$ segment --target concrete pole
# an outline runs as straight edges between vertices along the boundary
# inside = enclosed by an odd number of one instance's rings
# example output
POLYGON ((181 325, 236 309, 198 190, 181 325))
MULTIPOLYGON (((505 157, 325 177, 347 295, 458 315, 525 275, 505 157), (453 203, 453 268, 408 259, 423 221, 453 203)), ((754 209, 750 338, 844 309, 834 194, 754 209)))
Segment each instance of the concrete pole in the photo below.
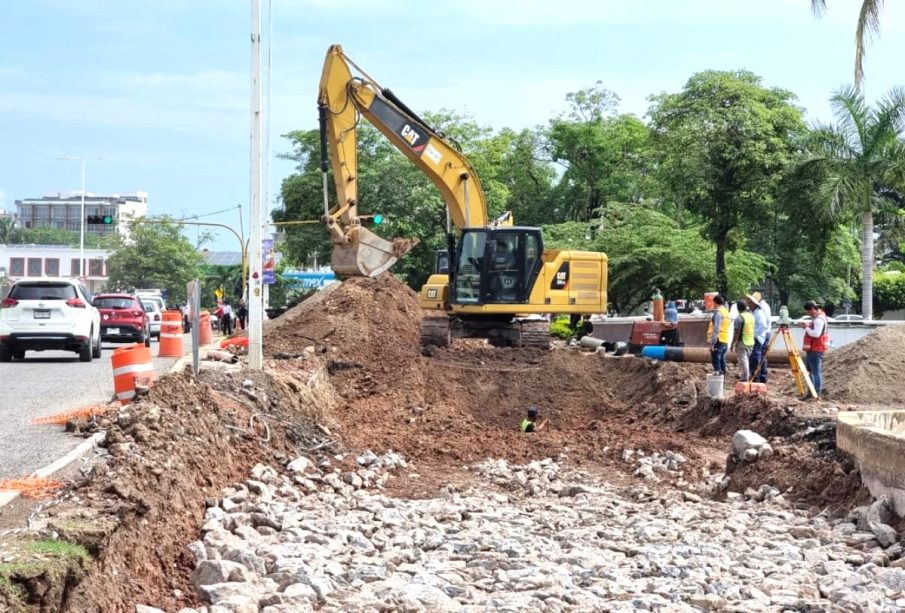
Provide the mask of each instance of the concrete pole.
POLYGON ((249 284, 248 316, 249 320, 248 336, 249 340, 249 367, 253 370, 263 370, 262 339, 263 335, 262 270, 262 150, 262 116, 261 105, 262 101, 261 66, 261 13, 260 0, 251 0, 251 101, 250 206, 249 284))
MULTIPOLYGON (((55 158, 59 160, 77 160, 81 162, 81 203, 80 212, 81 216, 80 225, 79 268, 79 278, 84 278, 86 286, 88 286, 87 271, 85 270, 84 249, 84 242, 86 218, 85 211, 86 173, 86 161, 91 160, 95 161, 102 160, 108 160, 108 157, 62 156, 55 158)), ((93 290, 89 286, 88 290, 93 290)))
MULTIPOLYGON (((84 250, 84 246, 85 226, 86 222, 85 215, 85 172, 86 161, 83 157, 81 160, 81 205, 80 209, 81 213, 80 224, 80 241, 79 276, 85 278, 85 285, 87 288, 88 284, 87 275, 85 271, 84 250)), ((94 291, 90 287, 88 291, 94 291)))

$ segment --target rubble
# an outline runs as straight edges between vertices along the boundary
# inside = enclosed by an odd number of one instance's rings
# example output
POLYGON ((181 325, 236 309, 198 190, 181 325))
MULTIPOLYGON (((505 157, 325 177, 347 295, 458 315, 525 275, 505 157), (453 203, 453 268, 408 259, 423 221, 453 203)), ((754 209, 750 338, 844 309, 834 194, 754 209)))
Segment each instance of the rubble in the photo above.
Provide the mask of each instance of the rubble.
MULTIPOLYGON (((192 546, 198 563, 193 579, 206 605, 228 611, 259 610, 265 613, 292 611, 440 610, 602 610, 623 611, 685 605, 710 610, 847 609, 896 610, 905 584, 905 569, 871 564, 890 555, 874 541, 856 539, 854 547, 846 543, 847 522, 808 515, 785 504, 764 506, 742 501, 726 504, 667 492, 654 499, 563 468, 550 459, 518 466, 499 459, 484 461, 474 469, 487 482, 434 499, 402 500, 371 489, 320 487, 314 492, 297 491, 288 475, 274 482, 275 497, 250 496, 237 506, 209 508, 202 531, 204 539, 192 546), (562 492, 568 488, 581 502, 563 502, 562 492), (494 493, 492 486, 507 486, 508 493, 494 493)), ((241 483, 228 491, 245 491, 241 483)), ((203 607, 182 612, 213 611, 203 607)))

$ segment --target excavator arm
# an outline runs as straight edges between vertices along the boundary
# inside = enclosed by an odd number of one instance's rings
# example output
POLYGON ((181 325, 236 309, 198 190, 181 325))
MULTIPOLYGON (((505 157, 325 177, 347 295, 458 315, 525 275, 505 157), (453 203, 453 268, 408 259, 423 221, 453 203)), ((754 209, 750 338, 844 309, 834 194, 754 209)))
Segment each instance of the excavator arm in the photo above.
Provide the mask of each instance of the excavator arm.
POLYGON ((474 169, 461 152, 423 121, 389 90, 382 87, 346 56, 339 45, 332 45, 327 52, 320 83, 319 104, 322 156, 322 169, 326 175, 328 158, 332 168, 337 198, 336 204, 328 209, 325 195, 325 213, 323 220, 333 240, 333 268, 340 274, 350 276, 375 276, 387 269, 416 244, 418 239, 382 239, 362 226, 358 208, 357 164, 357 123, 362 115, 420 169, 425 173, 439 190, 446 204, 450 220, 459 229, 511 224, 511 216, 489 221, 484 194, 474 169))

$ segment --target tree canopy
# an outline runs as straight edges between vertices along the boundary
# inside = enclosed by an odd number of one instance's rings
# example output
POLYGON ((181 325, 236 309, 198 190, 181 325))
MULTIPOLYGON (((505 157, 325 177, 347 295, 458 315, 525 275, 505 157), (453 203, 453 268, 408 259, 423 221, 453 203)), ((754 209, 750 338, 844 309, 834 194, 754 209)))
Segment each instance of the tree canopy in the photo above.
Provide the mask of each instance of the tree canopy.
POLYGON ((181 228, 165 219, 154 219, 138 218, 130 222, 130 238, 128 242, 121 242, 107 260, 109 274, 108 289, 131 290, 137 288, 155 288, 168 289, 170 301, 183 301, 186 296, 186 283, 199 276, 203 257, 195 247, 182 233, 181 228))

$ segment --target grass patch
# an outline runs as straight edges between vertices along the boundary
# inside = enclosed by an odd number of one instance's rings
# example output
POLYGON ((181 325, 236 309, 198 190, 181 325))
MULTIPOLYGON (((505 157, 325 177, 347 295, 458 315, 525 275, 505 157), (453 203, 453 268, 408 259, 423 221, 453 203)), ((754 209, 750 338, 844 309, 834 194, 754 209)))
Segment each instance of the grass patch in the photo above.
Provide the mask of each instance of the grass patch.
POLYGON ((24 584, 36 579, 42 583, 49 584, 65 581, 64 577, 80 578, 93 558, 85 547, 68 541, 46 539, 22 541, 16 544, 13 554, 16 560, 0 564, 0 610, 28 611, 29 594, 24 584))
POLYGON ((85 562, 91 561, 91 556, 85 547, 68 541, 60 540, 42 540, 40 541, 33 541, 26 544, 23 549, 26 551, 38 554, 44 554, 64 558, 78 558, 85 562))

